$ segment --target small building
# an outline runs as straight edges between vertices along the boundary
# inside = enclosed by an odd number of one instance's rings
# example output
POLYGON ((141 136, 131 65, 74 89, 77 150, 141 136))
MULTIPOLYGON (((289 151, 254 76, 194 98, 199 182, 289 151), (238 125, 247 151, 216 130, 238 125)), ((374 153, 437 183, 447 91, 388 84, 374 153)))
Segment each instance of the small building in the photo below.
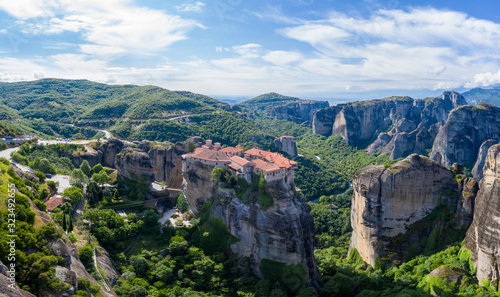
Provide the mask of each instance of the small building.
POLYGON ((56 208, 60 206, 66 202, 60 195, 54 195, 45 202, 47 206, 47 210, 51 212, 56 208))
POLYGON ((231 164, 228 165, 230 169, 231 169, 235 172, 237 176, 245 179, 249 182, 251 182, 251 178, 252 173, 254 170, 254 164, 248 160, 245 159, 238 156, 233 156, 230 158, 231 164))

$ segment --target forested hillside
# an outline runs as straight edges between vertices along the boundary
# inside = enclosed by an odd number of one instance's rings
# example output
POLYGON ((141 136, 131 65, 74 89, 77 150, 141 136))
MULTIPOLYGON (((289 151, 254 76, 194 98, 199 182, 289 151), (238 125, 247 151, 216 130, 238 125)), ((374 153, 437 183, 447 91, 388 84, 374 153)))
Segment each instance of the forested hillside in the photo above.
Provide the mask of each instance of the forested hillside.
POLYGON ((226 104, 206 96, 185 92, 174 92, 157 87, 149 86, 117 85, 109 85, 83 80, 42 79, 37 81, 13 83, 0 83, 0 104, 6 107, 1 109, 0 119, 8 119, 21 117, 35 119, 39 118, 52 121, 72 122, 77 119, 86 118, 97 119, 114 117, 119 118, 123 116, 131 118, 164 118, 174 115, 188 113, 196 113, 214 110, 216 106, 221 106, 226 104))

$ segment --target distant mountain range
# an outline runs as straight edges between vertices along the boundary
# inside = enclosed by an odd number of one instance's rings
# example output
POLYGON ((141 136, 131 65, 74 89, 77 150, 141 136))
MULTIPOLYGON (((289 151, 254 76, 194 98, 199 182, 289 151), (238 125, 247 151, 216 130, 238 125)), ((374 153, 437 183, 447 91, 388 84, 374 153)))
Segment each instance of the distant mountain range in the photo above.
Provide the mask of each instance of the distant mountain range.
POLYGON ((487 89, 475 88, 463 93, 462 94, 468 103, 473 104, 477 104, 482 101, 499 106, 500 106, 500 90, 496 89, 487 89))

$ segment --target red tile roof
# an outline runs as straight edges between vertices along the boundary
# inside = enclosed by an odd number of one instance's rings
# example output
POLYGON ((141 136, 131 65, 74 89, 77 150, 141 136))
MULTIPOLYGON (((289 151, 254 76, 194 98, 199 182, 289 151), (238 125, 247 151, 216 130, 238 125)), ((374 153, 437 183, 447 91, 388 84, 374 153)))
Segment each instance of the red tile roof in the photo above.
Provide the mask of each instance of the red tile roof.
POLYGON ((251 155, 259 157, 267 160, 267 161, 275 163, 278 166, 282 168, 289 168, 295 165, 297 165, 297 162, 288 159, 279 153, 272 152, 260 150, 255 148, 253 148, 248 150, 244 153, 251 155))
POLYGON ((252 160, 252 162, 253 164, 254 162, 255 167, 265 172, 279 171, 281 168, 273 164, 259 159, 252 160))
POLYGON ((230 162, 229 157, 226 153, 219 151, 217 151, 201 148, 194 150, 194 153, 187 155, 190 157, 206 160, 213 161, 217 161, 230 162))
POLYGON ((220 150, 221 151, 227 153, 231 153, 235 154, 239 153, 243 151, 243 149, 234 147, 227 147, 220 150))
POLYGON ((239 165, 244 166, 250 163, 251 162, 247 160, 237 156, 233 156, 229 159, 233 162, 239 165))
POLYGON ((236 171, 238 171, 240 168, 237 166, 231 163, 227 166, 235 170, 236 171))
POLYGON ((58 196, 53 196, 47 201, 46 202, 47 208, 50 212, 51 211, 57 207, 63 204, 64 204, 65 200, 62 198, 58 196))

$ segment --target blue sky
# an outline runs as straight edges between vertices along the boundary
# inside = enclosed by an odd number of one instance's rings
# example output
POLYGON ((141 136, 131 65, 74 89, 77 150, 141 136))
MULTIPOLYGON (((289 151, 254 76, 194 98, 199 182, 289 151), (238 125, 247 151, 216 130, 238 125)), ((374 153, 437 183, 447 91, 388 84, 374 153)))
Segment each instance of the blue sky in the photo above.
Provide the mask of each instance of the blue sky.
POLYGON ((47 77, 83 79, 115 84, 157 85, 174 90, 187 90, 217 97, 251 97, 272 91, 304 98, 342 99, 347 98, 367 99, 393 95, 407 95, 422 97, 453 89, 461 91, 475 87, 490 87, 500 83, 500 4, 497 0, 483 1, 408 1, 390 0, 326 1, 304 0, 274 1, 214 0, 185 1, 81 0, 0 0, 0 81, 32 80, 47 77))

